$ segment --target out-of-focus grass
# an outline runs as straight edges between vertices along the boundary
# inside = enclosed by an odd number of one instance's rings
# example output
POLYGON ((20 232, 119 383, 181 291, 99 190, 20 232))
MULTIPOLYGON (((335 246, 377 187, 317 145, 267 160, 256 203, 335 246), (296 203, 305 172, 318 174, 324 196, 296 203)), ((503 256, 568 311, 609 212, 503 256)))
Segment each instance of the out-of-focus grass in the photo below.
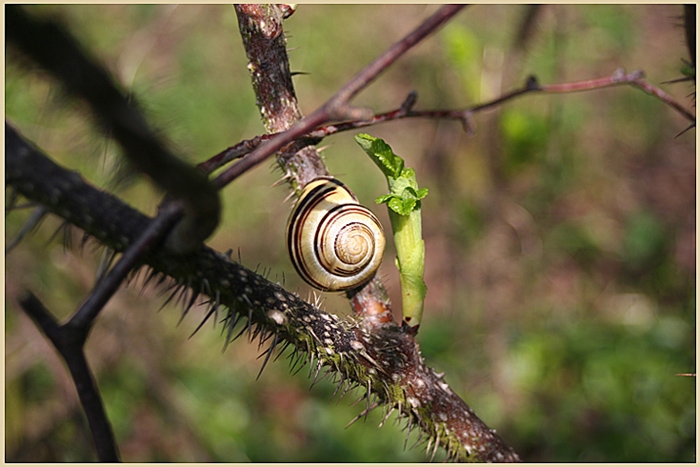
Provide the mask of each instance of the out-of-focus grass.
MULTIPOLYGON (((564 96, 532 95, 475 117, 475 136, 469 138, 454 122, 402 121, 363 130, 386 139, 417 171, 420 184, 431 189, 423 203, 428 301, 419 340, 425 357, 492 428, 529 461, 689 462, 695 455, 695 379, 674 375, 695 371, 695 134, 674 137, 688 124, 674 112, 638 90, 622 87, 564 96)), ((101 316, 86 346, 125 461, 411 462, 424 460, 422 449, 403 450, 404 434, 392 420, 377 431, 381 413, 343 429, 362 408, 349 404, 362 390, 328 404, 335 387, 325 380, 309 391, 308 369, 291 376, 284 358, 269 364, 258 381, 260 349, 241 338, 222 352, 223 339, 210 323, 188 340, 203 314, 196 308, 180 324, 176 306, 156 313, 165 298, 134 285, 113 298, 101 316)), ((418 108, 458 108, 491 99, 535 74, 543 84, 609 76, 616 68, 643 69, 654 84, 677 77, 686 52, 677 19, 681 6, 553 5, 544 6, 526 43, 513 43, 525 6, 474 6, 400 60, 356 100, 378 112, 398 106, 412 89, 419 92, 418 108)), ((58 15, 134 95, 178 153, 194 164, 262 131, 231 6, 44 5, 27 7, 38 15, 58 15)), ((14 302, 20 292, 30 288, 59 316, 66 318, 90 290, 99 258, 91 249, 64 252, 60 239, 49 239, 61 222, 52 217, 6 258, 6 460, 87 461, 94 456, 74 390, 59 359, 14 302)), ((312 73, 294 77, 302 109, 309 113, 370 60, 438 7, 421 5, 343 6, 302 5, 287 22, 292 70, 312 73)), ((6 73, 6 117, 61 164, 80 171, 93 184, 114 191, 114 174, 120 163, 116 146, 97 132, 84 107, 66 96, 39 69, 23 67, 17 54, 9 48, 6 73)), ((270 188, 280 173, 261 166, 223 191, 223 223, 209 243, 217 249, 239 251, 244 264, 269 269, 270 275, 306 297, 310 292, 293 273, 281 241, 289 205, 285 187, 270 188)), ((382 179, 347 133, 328 138, 325 154, 330 170, 350 185, 366 205, 385 190, 382 179)), ((115 188, 119 197, 152 214, 160 198, 141 176, 115 188)), ((391 247, 381 271, 397 304, 400 298, 391 247)), ((8 239, 15 234, 30 213, 17 211, 6 218, 8 239)), ((346 313, 347 303, 336 295, 324 297, 327 311, 346 313)), ((682 100, 692 90, 686 83, 663 86, 682 100)))

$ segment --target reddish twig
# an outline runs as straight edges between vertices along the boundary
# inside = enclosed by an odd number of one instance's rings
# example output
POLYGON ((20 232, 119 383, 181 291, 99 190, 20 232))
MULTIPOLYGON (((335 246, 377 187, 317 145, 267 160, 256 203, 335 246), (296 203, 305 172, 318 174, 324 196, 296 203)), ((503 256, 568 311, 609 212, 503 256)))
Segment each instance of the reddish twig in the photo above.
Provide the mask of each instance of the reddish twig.
POLYGON ((640 70, 634 71, 630 73, 625 73, 623 69, 619 69, 611 76, 602 78, 555 85, 542 85, 539 90, 546 93, 564 93, 584 91, 599 89, 626 84, 635 86, 658 98, 676 110, 692 122, 695 122, 695 115, 684 107, 671 96, 659 88, 644 80, 644 73, 640 70))
MULTIPOLYGON (((464 109, 412 110, 417 96, 415 92, 410 93, 404 103, 397 109, 375 115, 368 119, 349 121, 318 127, 300 135, 297 139, 307 140, 311 143, 318 143, 324 138, 334 134, 406 118, 422 118, 451 119, 461 121, 466 131, 471 131, 473 114, 492 108, 529 93, 536 92, 551 94, 560 94, 595 90, 620 85, 632 85, 658 98, 673 108, 694 124, 696 116, 673 97, 654 85, 643 79, 643 71, 627 73, 619 70, 611 76, 600 78, 559 84, 539 85, 534 77, 529 77, 525 85, 493 100, 464 109)), ((286 133, 277 133, 255 137, 249 140, 245 140, 213 157, 199 166, 208 173, 230 161, 245 156, 264 142, 286 133)))

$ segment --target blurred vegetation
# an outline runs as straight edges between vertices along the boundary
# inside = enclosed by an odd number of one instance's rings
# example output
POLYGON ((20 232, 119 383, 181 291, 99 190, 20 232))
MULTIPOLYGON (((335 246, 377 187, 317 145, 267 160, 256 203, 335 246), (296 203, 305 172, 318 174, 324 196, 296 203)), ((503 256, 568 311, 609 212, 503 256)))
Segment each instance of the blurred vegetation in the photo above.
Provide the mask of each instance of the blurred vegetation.
MULTIPOLYGON (((386 140, 417 172, 420 185, 431 189, 423 204, 428 296, 419 341, 428 364, 446 373, 446 381, 528 462, 695 462, 696 380, 677 373, 695 373, 695 131, 675 136, 688 125, 677 113, 636 89, 620 87, 570 95, 531 95, 476 116, 473 138, 455 122, 406 120, 362 130, 386 140)), ((189 339, 202 316, 194 309, 180 324, 177 306, 157 311, 165 299, 151 288, 141 291, 138 281, 109 301, 86 345, 125 461, 413 462, 425 460, 423 449, 404 449, 404 434, 394 416, 377 431, 381 410, 345 429, 364 404, 350 405, 363 391, 330 402, 335 386, 326 379, 309 391, 308 367, 293 376, 284 356, 268 366, 257 381, 261 350, 241 338, 222 352, 223 339, 211 324, 189 339)), ((486 101, 522 84, 533 73, 543 84, 610 76, 617 68, 642 69, 653 84, 677 78, 687 54, 680 25, 681 5, 548 5, 540 8, 529 33, 516 40, 528 5, 474 6, 403 58, 355 101, 379 112, 397 107, 411 89, 419 92, 418 108, 458 108, 486 101)), ((262 131, 233 10, 230 6, 102 5, 38 5, 27 8, 35 14, 60 17, 133 94, 180 155, 195 163, 262 131)), ((30 289, 59 316, 68 316, 90 290, 101 254, 93 245, 65 251, 61 236, 50 238, 61 222, 52 216, 6 258, 6 461, 86 461, 95 459, 87 427, 62 362, 15 303, 20 292, 30 289)), ((423 5, 347 6, 302 5, 286 23, 292 70, 311 73, 295 77, 299 101, 308 114, 353 74, 437 8, 423 5)), ((141 176, 118 186, 113 175, 121 169, 116 146, 98 132, 84 106, 65 96, 51 79, 8 48, 6 69, 6 111, 8 119, 56 160, 151 215, 160 197, 141 176)), ((281 176, 277 169, 258 168, 224 190, 224 222, 209 243, 216 249, 239 251, 243 262, 308 297, 311 293, 294 274, 281 242, 289 206, 286 187, 270 187, 281 176)), ((381 176, 347 133, 324 140, 329 169, 350 185, 367 205, 385 190, 381 176)), ((398 278, 390 249, 381 273, 398 305, 398 278)), ((7 239, 12 238, 31 213, 22 210, 6 216, 7 239)), ((690 106, 694 87, 682 83, 662 86, 690 106)), ((348 313, 348 303, 336 295, 323 297, 329 312, 348 313)), ((383 207, 375 209, 388 226, 383 207)))

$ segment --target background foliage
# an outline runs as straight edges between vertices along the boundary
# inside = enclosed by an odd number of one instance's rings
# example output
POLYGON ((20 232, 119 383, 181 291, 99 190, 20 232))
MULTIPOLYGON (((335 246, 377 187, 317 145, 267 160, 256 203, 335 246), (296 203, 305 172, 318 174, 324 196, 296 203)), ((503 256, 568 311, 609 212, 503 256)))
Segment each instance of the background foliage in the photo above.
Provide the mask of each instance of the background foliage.
MULTIPOLYGON (((428 364, 446 373, 446 381, 527 461, 686 462, 695 460, 695 379, 675 374, 695 372, 695 131, 674 138, 688 123, 657 100, 631 88, 623 87, 570 95, 531 95, 476 117, 475 136, 467 136, 456 122, 407 120, 368 129, 370 134, 384 138, 418 173, 419 184, 431 190, 423 205, 428 295, 419 341, 428 364)), ((422 449, 404 450, 404 435, 392 420, 377 431, 380 413, 343 428, 363 408, 349 405, 360 393, 329 403, 335 386, 324 380, 310 391, 305 369, 293 376, 283 358, 268 366, 257 381, 260 349, 239 339, 222 352, 223 340, 210 325, 188 340, 202 316, 195 309, 178 325, 180 311, 171 305, 156 313, 165 298, 136 284, 110 300, 88 342, 88 358, 94 367, 125 461, 423 461, 422 449)), ((619 67, 644 70, 653 84, 679 77, 685 49, 678 5, 544 5, 526 39, 515 39, 527 6, 473 6, 399 62, 355 101, 379 112, 397 107, 411 89, 419 92, 418 108, 458 108, 489 100, 536 75, 543 84, 610 76, 619 67)), ((233 9, 229 6, 104 5, 30 6, 35 14, 59 16, 133 93, 182 156, 195 163, 261 131, 233 9)), ((93 245, 65 251, 60 238, 49 238, 61 222, 52 216, 6 258, 6 449, 8 461, 85 461, 94 455, 72 385, 55 353, 14 302, 19 293, 29 288, 55 312, 67 316, 90 290, 99 258, 93 245)), ((344 81, 436 8, 422 5, 346 6, 303 5, 287 22, 292 70, 311 73, 295 77, 299 100, 306 114, 327 99, 344 81)), ((116 146, 97 132, 83 105, 65 97, 53 81, 38 69, 21 67, 22 59, 10 48, 6 67, 6 111, 8 119, 59 162, 81 172, 92 184, 114 191, 120 166, 116 146)), ((290 204, 284 186, 271 188, 280 172, 260 167, 224 190, 224 220, 209 245, 239 253, 245 265, 256 267, 305 296, 312 295, 293 272, 281 240, 290 204)), ((385 191, 381 175, 346 133, 324 140, 329 169, 349 184, 366 204, 385 191)), ((137 177, 115 188, 121 198, 152 215, 160 197, 144 178, 137 177)), ((398 279, 389 248, 381 273, 398 305, 398 279)), ((11 238, 30 214, 21 211, 7 216, 7 239, 11 238)), ((326 310, 343 314, 350 309, 340 296, 323 296, 326 310)), ((663 86, 682 99, 694 90, 687 83, 663 86)), ((388 226, 386 211, 374 209, 388 226)))

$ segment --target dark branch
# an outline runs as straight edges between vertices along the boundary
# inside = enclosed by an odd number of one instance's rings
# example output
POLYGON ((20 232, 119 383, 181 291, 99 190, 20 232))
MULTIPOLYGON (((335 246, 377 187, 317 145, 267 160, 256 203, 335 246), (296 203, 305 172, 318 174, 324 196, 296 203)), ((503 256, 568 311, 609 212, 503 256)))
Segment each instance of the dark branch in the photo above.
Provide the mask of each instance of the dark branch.
POLYGON ((59 326, 51 314, 33 294, 29 293, 20 299, 21 307, 51 341, 66 363, 71 374, 90 427, 98 457, 101 462, 119 462, 119 453, 111 426, 107 417, 101 397, 94 378, 90 370, 83 351, 84 338, 74 331, 70 324, 59 326))
POLYGON ((167 244, 177 251, 185 251, 196 247, 214 231, 219 221, 220 204, 217 191, 204 175, 170 153, 152 131, 142 114, 132 103, 133 99, 121 92, 107 71, 85 53, 67 31, 54 22, 35 19, 28 15, 17 5, 6 6, 6 27, 8 40, 60 80, 71 93, 84 99, 91 107, 98 120, 124 149, 124 154, 135 167, 149 176, 172 196, 185 202, 185 218, 172 234, 167 244))

